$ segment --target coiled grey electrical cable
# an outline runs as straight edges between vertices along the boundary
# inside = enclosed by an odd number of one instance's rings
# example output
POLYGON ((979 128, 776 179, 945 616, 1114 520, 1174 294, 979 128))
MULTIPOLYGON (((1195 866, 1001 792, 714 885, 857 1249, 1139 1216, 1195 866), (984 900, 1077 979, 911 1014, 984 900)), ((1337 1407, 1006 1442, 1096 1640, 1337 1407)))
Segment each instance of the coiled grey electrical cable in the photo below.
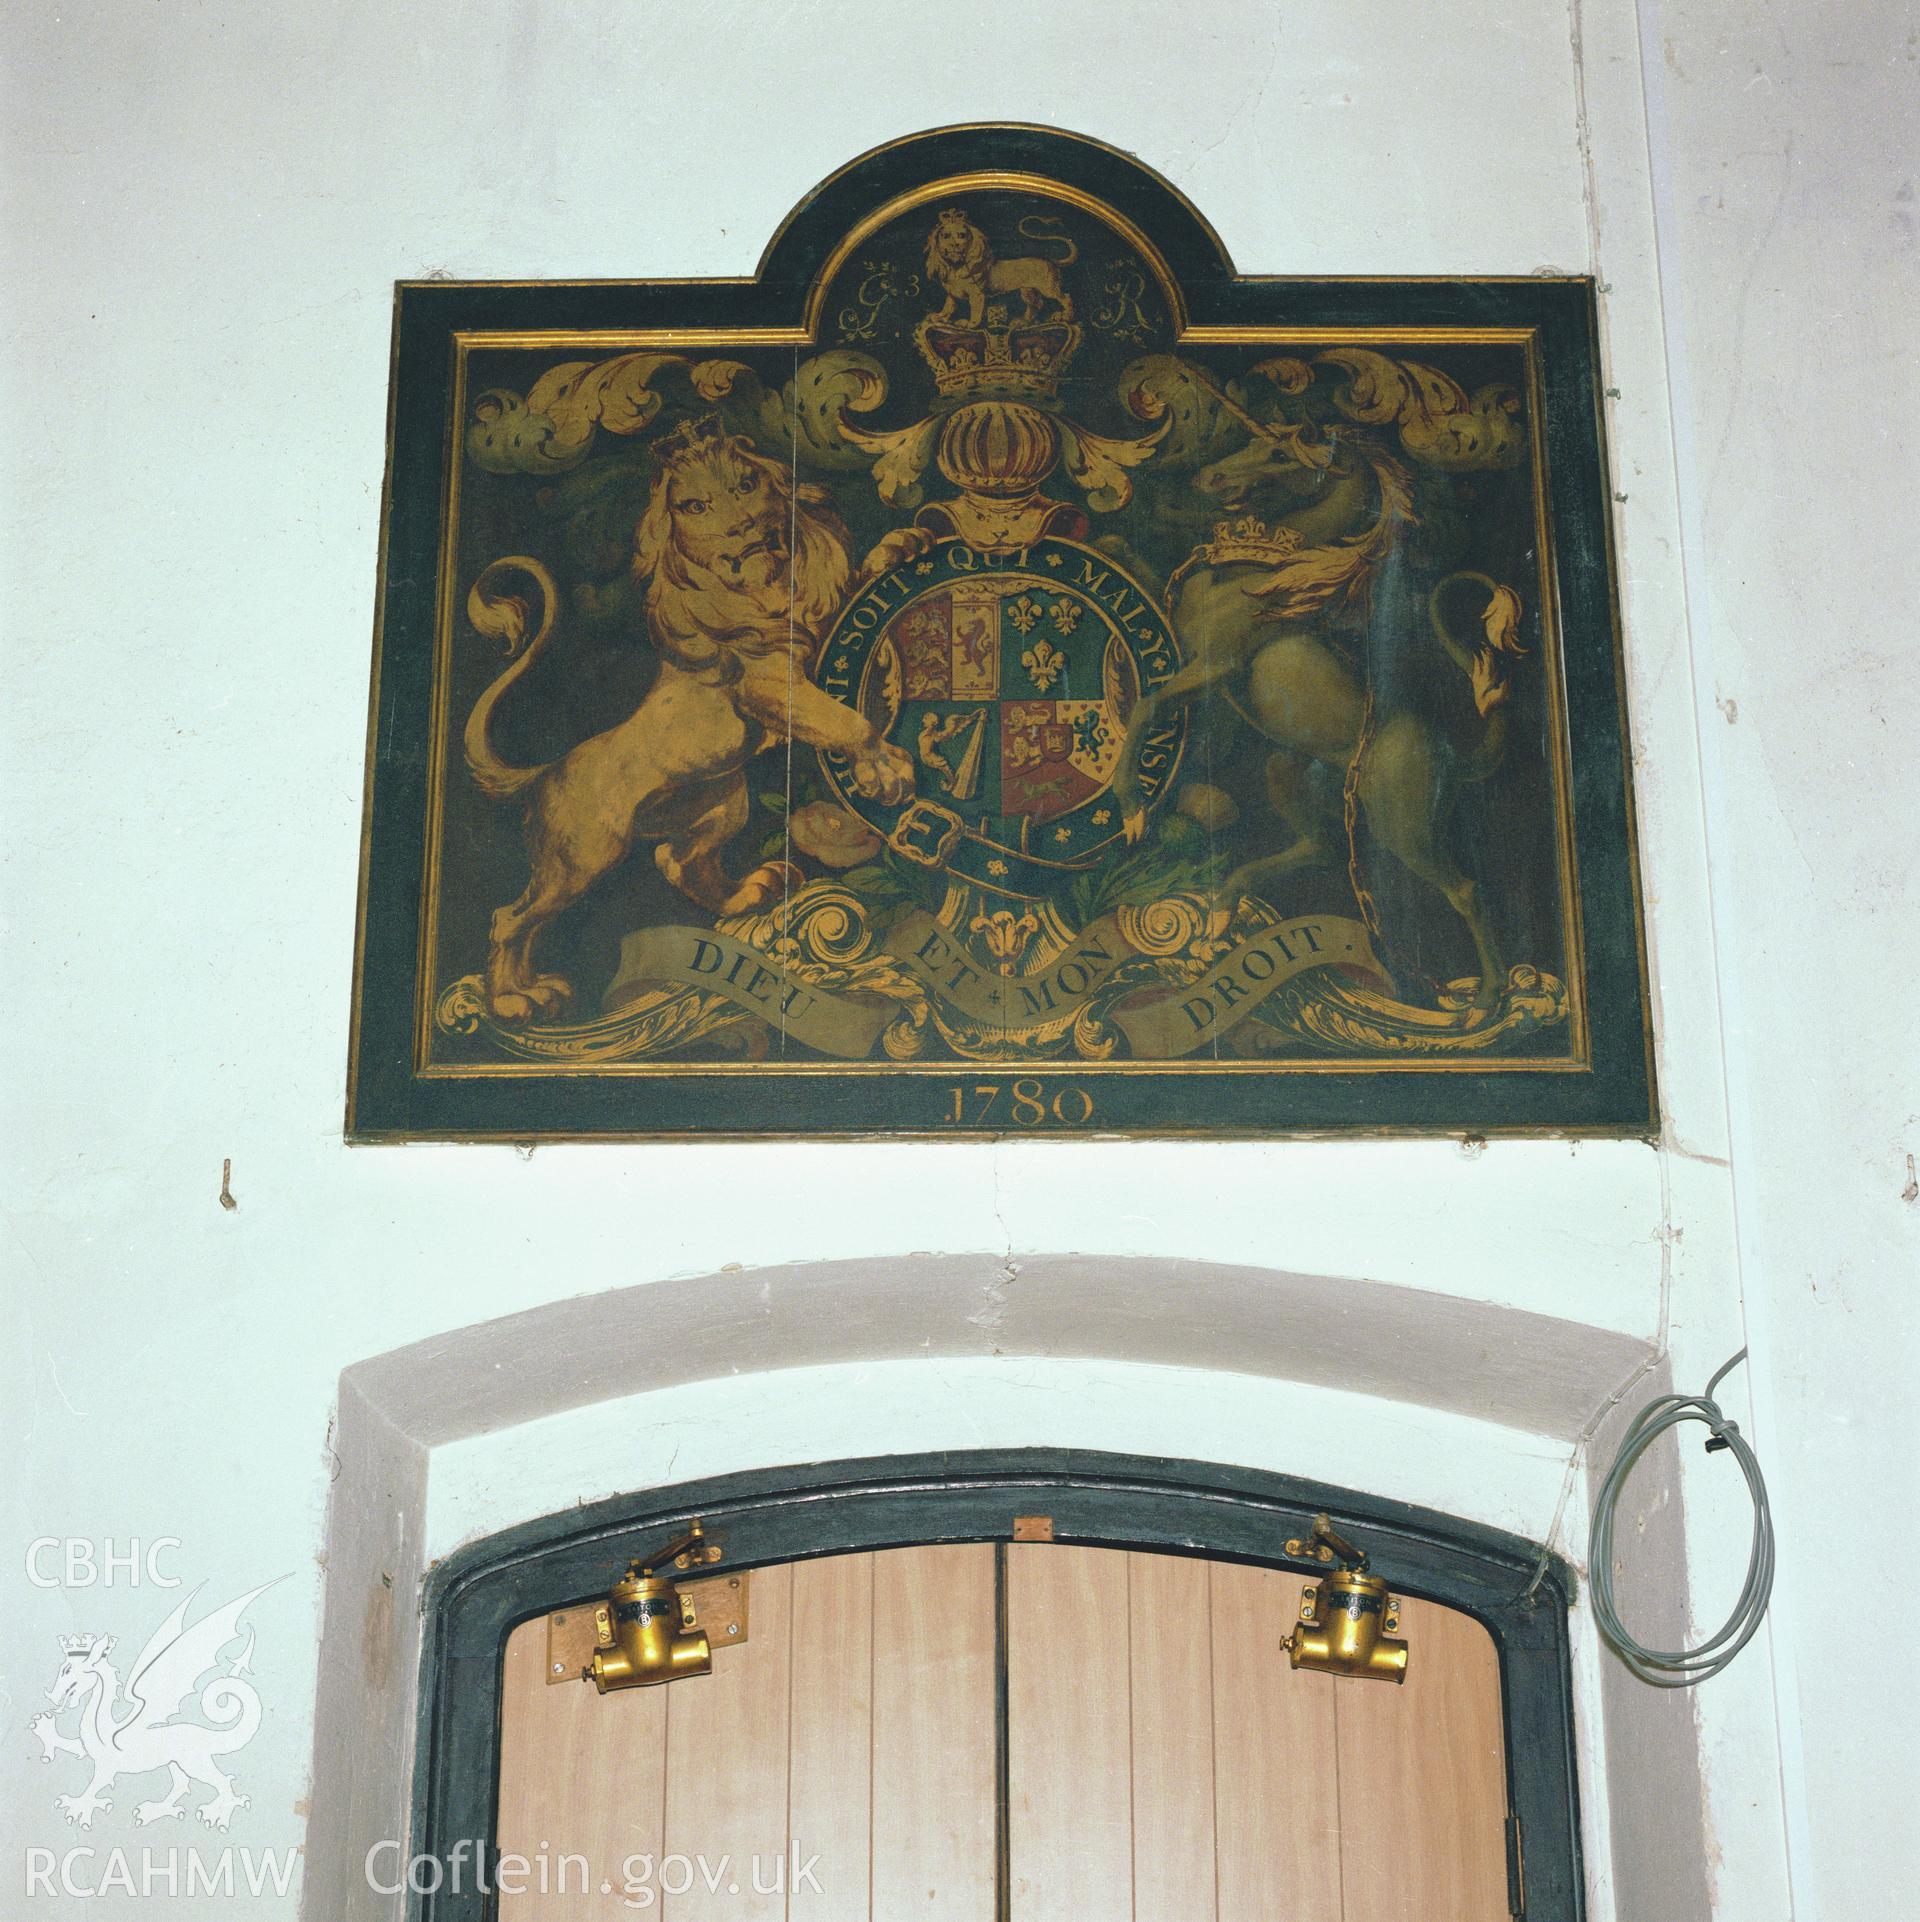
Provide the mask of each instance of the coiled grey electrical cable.
POLYGON ((1635 1417, 1597 1494, 1590 1537, 1590 1583, 1594 1613, 1603 1637, 1638 1678, 1653 1687, 1691 1687, 1721 1672, 1752 1639, 1766 1613, 1774 1574, 1775 1544, 1769 1503, 1758 1460, 1735 1423, 1723 1415, 1713 1396, 1722 1379, 1747 1357, 1744 1348, 1717 1371, 1701 1396, 1671 1395, 1654 1399, 1635 1417), (1634 1466, 1663 1433, 1689 1420, 1707 1423, 1716 1442, 1732 1453, 1746 1478, 1754 1509, 1753 1534, 1745 1580, 1731 1615, 1715 1634, 1691 1651, 1647 1648, 1627 1631, 1619 1618, 1613 1594, 1615 1514, 1617 1503, 1634 1466))

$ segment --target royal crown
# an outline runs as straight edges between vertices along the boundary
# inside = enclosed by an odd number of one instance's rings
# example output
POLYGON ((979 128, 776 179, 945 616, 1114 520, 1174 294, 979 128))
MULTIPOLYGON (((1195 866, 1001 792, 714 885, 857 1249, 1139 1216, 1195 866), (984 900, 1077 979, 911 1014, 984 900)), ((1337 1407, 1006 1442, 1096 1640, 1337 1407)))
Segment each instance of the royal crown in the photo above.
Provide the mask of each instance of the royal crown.
POLYGON ((74 1635, 60 1635, 59 1641, 62 1652, 70 1656, 76 1655, 83 1656, 90 1654, 102 1638, 97 1634, 89 1633, 74 1635))
POLYGON ((709 413, 701 417, 684 419, 656 441, 655 448, 662 461, 670 463, 698 454, 710 452, 726 438, 724 425, 718 413, 709 413))
POLYGON ((1211 539, 1198 550, 1201 559, 1211 565, 1251 562, 1270 565, 1295 555, 1302 549, 1302 537, 1296 530, 1282 525, 1269 530, 1265 522, 1256 516, 1243 516, 1231 522, 1223 520, 1215 523, 1211 539))
POLYGON ((915 330, 915 340, 933 372, 939 392, 945 397, 1050 396, 1081 341, 1081 328, 1071 321, 1004 323, 991 312, 980 326, 953 326, 927 316, 915 330))

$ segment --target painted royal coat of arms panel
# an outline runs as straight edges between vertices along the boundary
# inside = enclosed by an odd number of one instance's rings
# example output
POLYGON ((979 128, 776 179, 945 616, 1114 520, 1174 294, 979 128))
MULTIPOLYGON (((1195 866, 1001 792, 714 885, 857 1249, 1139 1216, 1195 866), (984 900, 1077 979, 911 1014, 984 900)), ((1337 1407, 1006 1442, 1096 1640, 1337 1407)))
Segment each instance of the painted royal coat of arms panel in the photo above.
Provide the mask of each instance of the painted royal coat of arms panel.
POLYGON ((835 175, 786 223, 754 281, 401 287, 349 1129, 365 1136, 1648 1131, 1652 1089, 1590 282, 1244 279, 1173 188, 1113 149, 1036 129, 966 128, 905 140, 835 175))

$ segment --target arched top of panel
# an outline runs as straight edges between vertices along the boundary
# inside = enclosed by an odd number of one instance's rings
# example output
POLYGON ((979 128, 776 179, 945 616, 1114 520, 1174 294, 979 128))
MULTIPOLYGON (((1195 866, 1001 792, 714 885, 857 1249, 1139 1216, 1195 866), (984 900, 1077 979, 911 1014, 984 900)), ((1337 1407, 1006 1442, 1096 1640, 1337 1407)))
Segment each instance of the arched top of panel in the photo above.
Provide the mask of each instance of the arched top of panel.
POLYGON ((1199 211, 1153 169, 1103 143, 1035 126, 957 126, 894 140, 833 173, 788 216, 750 278, 403 285, 396 332, 393 464, 350 1132, 366 1136, 1001 1135, 1646 1132, 1653 1118, 1599 447, 1591 283, 1565 280, 1244 276, 1199 211))
POLYGON ((976 124, 930 130, 881 145, 844 166, 803 199, 771 238, 756 271, 762 282, 807 287, 807 332, 816 339, 839 294, 857 293, 863 255, 888 252, 888 238, 912 239, 901 258, 923 263, 925 280, 940 277, 942 241, 954 243, 945 271, 964 270, 966 247, 985 239, 984 225, 967 210, 1018 205, 1032 219, 1034 201, 1057 210, 1061 236, 1050 244, 1055 256, 1067 243, 1065 227, 1076 215, 1105 238, 1107 280, 1136 274, 1163 304, 1176 330, 1185 329, 1190 299, 1206 305, 1216 288, 1235 277, 1233 264, 1220 237, 1194 204, 1160 173, 1117 147, 1076 134, 1036 125, 976 124))

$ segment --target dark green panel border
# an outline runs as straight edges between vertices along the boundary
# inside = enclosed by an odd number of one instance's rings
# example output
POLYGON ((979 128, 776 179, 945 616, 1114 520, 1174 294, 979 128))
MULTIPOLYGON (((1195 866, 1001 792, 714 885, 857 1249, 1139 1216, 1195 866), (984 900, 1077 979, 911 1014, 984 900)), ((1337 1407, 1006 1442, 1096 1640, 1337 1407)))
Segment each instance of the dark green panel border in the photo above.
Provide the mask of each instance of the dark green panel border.
POLYGON ((1563 1563, 1520 1537, 1281 1474, 1081 1451, 1031 1449, 903 1457, 741 1474, 586 1506, 471 1545, 433 1568, 425 1593, 421 1709, 417 1740, 411 1853, 451 1864, 457 1844, 469 1844, 463 1888, 413 1896, 411 1922, 484 1922, 484 1899, 471 1874, 473 1844, 492 1857, 504 1648, 515 1626, 551 1610, 604 1594, 631 1560, 694 1514, 704 1518, 730 1569, 927 1542, 1007 1541, 1016 1514, 1049 1513, 1058 1542, 1192 1554, 1307 1573, 1318 1565, 1287 1559, 1282 1545, 1322 1509, 1369 1550, 1370 1566, 1399 1592, 1461 1610, 1485 1626, 1499 1654, 1509 1801, 1524 1846, 1525 1912, 1530 1922, 1581 1922, 1584 1912, 1567 1617, 1573 1582, 1563 1563))
MULTIPOLYGON (((406 283, 396 289, 390 432, 347 1121, 352 1140, 932 1135, 1012 1132, 939 1125, 942 1083, 917 1074, 801 1075, 768 1065, 748 1075, 515 1074, 509 1077, 417 1077, 412 1068, 426 817, 436 592, 456 331, 513 329, 766 328, 796 323, 817 265, 861 217, 893 196, 959 172, 999 169, 1038 173, 1098 197, 1150 235, 1180 280, 1193 326, 1494 326, 1535 330, 1544 394, 1545 455, 1572 777, 1573 832, 1591 1033, 1592 1070, 1379 1068, 1238 1075, 1099 1072, 1100 1113, 1086 1134, 1233 1136, 1440 1133, 1652 1136, 1658 1133, 1600 395, 1596 291, 1590 278, 1417 279, 1240 278, 1193 206, 1140 162, 1099 143, 1037 127, 952 128, 908 138, 853 162, 805 200, 771 242, 756 279, 706 282, 406 283)), ((991 1072, 1040 1082, 1046 1100, 1075 1073, 1020 1066, 991 1072)))

